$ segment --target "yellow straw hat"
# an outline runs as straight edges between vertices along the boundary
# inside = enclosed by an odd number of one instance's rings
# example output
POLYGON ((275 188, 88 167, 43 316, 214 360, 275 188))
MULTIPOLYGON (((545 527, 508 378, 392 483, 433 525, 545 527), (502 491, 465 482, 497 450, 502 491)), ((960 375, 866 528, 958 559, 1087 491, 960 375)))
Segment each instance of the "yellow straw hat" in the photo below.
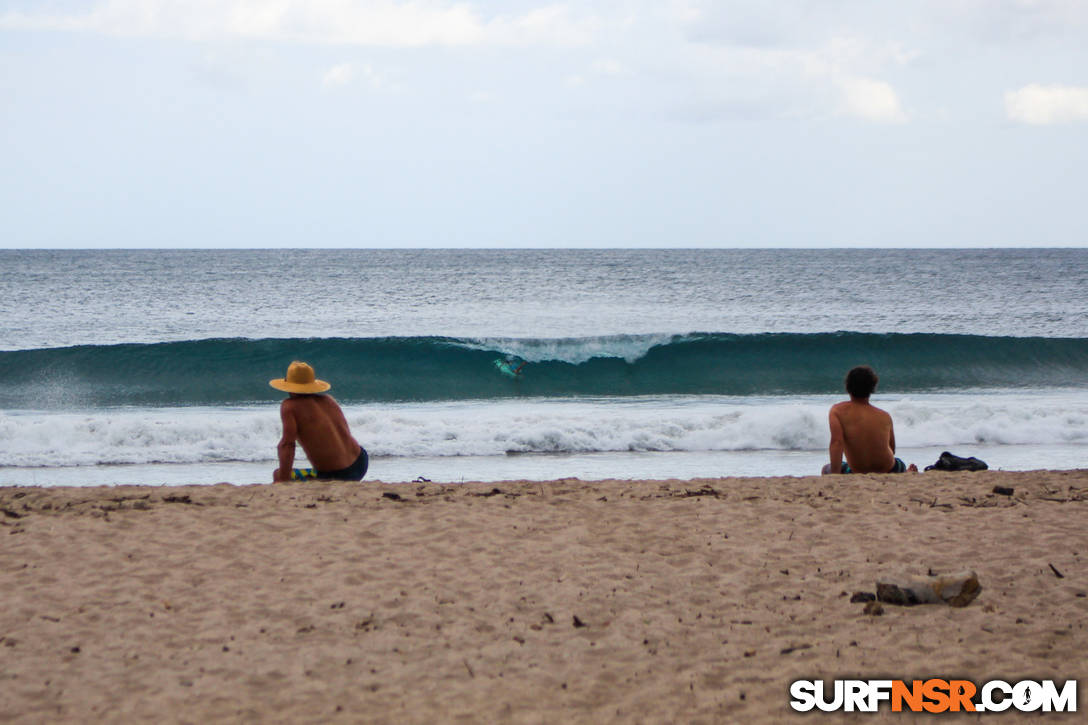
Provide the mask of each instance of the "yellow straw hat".
POLYGON ((324 392, 332 388, 328 382, 316 379, 313 368, 305 362, 295 361, 288 366, 286 377, 269 381, 270 386, 279 390, 290 393, 310 394, 324 392))

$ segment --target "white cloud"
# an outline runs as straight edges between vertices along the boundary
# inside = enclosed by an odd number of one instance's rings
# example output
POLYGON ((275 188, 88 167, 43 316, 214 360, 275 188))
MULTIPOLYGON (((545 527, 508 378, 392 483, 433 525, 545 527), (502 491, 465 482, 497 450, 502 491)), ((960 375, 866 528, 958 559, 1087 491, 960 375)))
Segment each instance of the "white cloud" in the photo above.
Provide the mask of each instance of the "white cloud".
POLYGON ((1035 125, 1044 125, 1088 121, 1088 87, 1031 84, 1018 90, 1006 92, 1004 100, 1008 118, 1014 121, 1035 125))
POLYGON ((200 58, 192 63, 190 67, 194 77, 202 84, 208 87, 224 91, 243 91, 249 86, 249 82, 253 75, 253 67, 254 61, 252 57, 243 57, 229 52, 225 53, 218 50, 206 49, 200 58))
POLYGON ((332 88, 349 84, 354 79, 355 73, 353 65, 349 63, 337 65, 329 69, 324 75, 322 81, 323 88, 332 88))
POLYGON ((601 75, 612 76, 617 76, 623 74, 625 70, 624 66, 618 60, 610 59, 601 59, 594 62, 592 67, 595 72, 601 75))
POLYGON ((84 14, 62 14, 9 12, 0 16, 0 28, 15 29, 78 31, 129 37, 171 37, 203 41, 237 37, 319 44, 340 44, 391 47, 557 44, 564 45, 585 43, 591 39, 596 23, 592 18, 574 18, 564 5, 547 5, 518 16, 495 16, 486 20, 469 3, 444 0, 411 0, 407 2, 377 0, 102 0, 84 14))
POLYGON ((369 87, 378 90, 395 92, 399 90, 396 83, 391 83, 386 74, 377 70, 369 63, 360 64, 348 62, 336 65, 330 68, 324 73, 321 83, 322 87, 327 90, 349 85, 360 79, 366 83, 369 87))
POLYGON ((848 114, 872 121, 898 123, 907 120, 897 95, 893 88, 886 82, 865 78, 842 78, 837 81, 844 97, 845 110, 848 114))
POLYGON ((741 47, 777 47, 796 38, 798 28, 805 28, 802 16, 804 3, 767 2, 763 0, 734 0, 728 3, 701 0, 693 4, 686 4, 678 8, 675 17, 684 24, 686 35, 693 41, 741 47))
POLYGON ((847 0, 832 7, 820 0, 794 0, 772 3, 749 0, 722 3, 715 0, 675 1, 672 15, 645 29, 649 37, 678 38, 682 41, 657 51, 654 64, 639 56, 639 70, 648 78, 662 77, 661 65, 674 80, 673 87, 689 95, 680 105, 697 118, 710 120, 727 117, 813 119, 847 115, 875 122, 905 122, 911 119, 900 100, 900 85, 906 88, 922 69, 926 46, 902 24, 892 22, 902 13, 889 6, 882 24, 874 15, 879 12, 862 0, 847 0))
POLYGON ((933 21, 939 21, 965 35, 991 43, 1016 45, 1026 41, 1052 42, 1063 37, 1080 38, 1088 21, 1088 4, 1081 0, 925 0, 929 7, 923 12, 933 21))
POLYGON ((499 44, 528 45, 533 44, 583 45, 591 42, 599 23, 595 18, 575 19, 565 5, 551 5, 534 9, 522 16, 513 18, 497 17, 486 24, 486 33, 489 40, 499 44))

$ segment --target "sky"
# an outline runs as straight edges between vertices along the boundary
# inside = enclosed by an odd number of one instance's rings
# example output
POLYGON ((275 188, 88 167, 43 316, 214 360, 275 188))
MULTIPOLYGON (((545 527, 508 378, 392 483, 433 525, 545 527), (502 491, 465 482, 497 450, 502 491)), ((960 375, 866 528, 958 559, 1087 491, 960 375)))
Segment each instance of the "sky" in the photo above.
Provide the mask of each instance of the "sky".
POLYGON ((0 248, 225 247, 1084 247, 1088 241, 1088 0, 642 0, 586 2, 395 0, 0 0, 0 248))

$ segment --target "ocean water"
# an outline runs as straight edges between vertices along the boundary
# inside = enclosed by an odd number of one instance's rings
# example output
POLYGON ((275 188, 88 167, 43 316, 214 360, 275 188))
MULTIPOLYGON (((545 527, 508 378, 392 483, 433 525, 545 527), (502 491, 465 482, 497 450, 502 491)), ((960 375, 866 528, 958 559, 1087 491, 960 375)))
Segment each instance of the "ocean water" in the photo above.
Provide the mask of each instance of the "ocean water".
POLYGON ((251 483, 270 480, 279 433, 278 392, 267 386, 294 359, 308 360, 332 385, 356 436, 373 456, 368 479, 449 481, 560 478, 685 478, 727 475, 809 475, 827 461, 827 407, 843 397, 842 376, 854 364, 871 363, 882 377, 874 402, 893 414, 900 456, 923 467, 946 449, 1008 470, 1084 467, 1088 427, 1088 249, 1053 250, 440 250, 0 251, 0 485, 251 483), (493 363, 508 358, 526 363, 519 378, 504 376, 493 363))

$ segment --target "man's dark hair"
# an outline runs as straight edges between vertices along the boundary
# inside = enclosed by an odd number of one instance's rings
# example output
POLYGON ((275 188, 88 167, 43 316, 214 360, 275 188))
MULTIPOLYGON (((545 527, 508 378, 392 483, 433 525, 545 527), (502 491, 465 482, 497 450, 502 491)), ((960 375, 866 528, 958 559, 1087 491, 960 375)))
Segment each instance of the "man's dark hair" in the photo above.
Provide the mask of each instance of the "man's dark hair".
POLYGON ((852 398, 869 398, 877 386, 878 378, 877 373, 869 366, 863 365, 852 368, 847 374, 845 380, 845 388, 852 398))

